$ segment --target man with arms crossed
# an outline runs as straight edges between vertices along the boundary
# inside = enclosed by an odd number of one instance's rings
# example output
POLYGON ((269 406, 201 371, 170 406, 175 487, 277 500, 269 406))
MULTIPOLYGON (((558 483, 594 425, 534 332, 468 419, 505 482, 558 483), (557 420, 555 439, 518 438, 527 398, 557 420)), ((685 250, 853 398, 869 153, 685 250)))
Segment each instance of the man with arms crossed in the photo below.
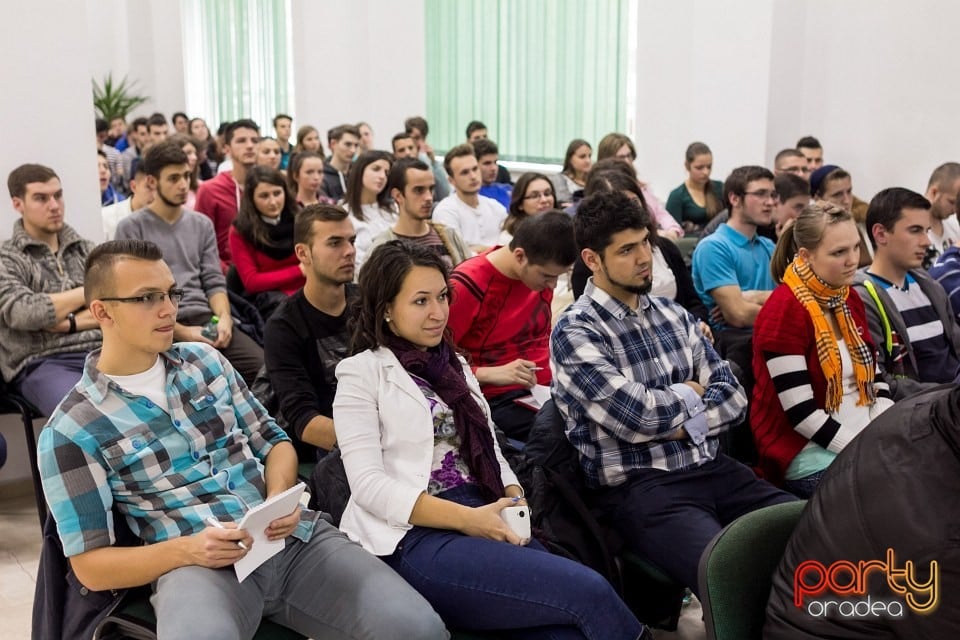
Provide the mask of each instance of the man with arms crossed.
POLYGON ((64 223, 63 189, 56 173, 48 167, 35 164, 25 164, 13 170, 8 177, 8 186, 14 209, 22 216, 14 224, 11 238, 0 246, 0 368, 5 379, 45 415, 50 415, 56 406, 80 378, 86 353, 100 345, 98 325, 84 304, 83 264, 95 244, 80 237, 74 229, 64 223))
POLYGON ((712 315, 716 329, 737 328, 751 328, 760 308, 775 287, 769 266, 775 245, 771 240, 757 234, 757 227, 771 225, 775 206, 779 203, 772 173, 764 167, 744 166, 734 170, 724 183, 724 198, 730 210, 729 220, 718 227, 717 231, 698 243, 693 256, 692 273, 696 291, 712 315))
POLYGON ((549 341, 554 369, 553 398, 566 424, 567 437, 578 451, 587 486, 595 490, 591 497, 634 551, 663 569, 670 577, 697 592, 697 570, 701 553, 716 533, 739 516, 761 507, 796 499, 755 476, 751 469, 719 452, 719 435, 741 419, 748 403, 743 388, 703 335, 694 317, 672 300, 648 295, 652 285, 651 218, 638 202, 619 192, 601 192, 583 199, 573 223, 582 258, 593 274, 582 296, 560 317, 549 341))

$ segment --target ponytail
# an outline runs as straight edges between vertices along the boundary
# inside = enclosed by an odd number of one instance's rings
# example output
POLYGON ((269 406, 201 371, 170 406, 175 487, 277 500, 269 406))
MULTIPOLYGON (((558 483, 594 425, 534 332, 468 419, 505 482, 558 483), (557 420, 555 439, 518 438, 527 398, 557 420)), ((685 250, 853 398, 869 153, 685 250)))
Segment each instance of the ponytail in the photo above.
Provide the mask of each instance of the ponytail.
POLYGON ((791 224, 781 232, 776 245, 774 253, 771 259, 770 266, 771 276, 778 284, 782 283, 785 272, 798 251, 794 235, 796 224, 791 224))

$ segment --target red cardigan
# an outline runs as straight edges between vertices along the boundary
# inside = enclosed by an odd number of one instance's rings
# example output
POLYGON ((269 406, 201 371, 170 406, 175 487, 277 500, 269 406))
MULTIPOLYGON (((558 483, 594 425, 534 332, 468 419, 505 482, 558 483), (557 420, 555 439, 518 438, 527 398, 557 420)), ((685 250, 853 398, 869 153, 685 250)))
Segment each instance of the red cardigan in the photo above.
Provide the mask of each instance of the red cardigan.
MULTIPOLYGON (((794 458, 808 442, 807 438, 797 433, 782 406, 768 369, 764 352, 782 355, 795 354, 804 356, 816 404, 819 409, 825 409, 826 384, 815 344, 813 324, 810 316, 787 285, 781 284, 774 291, 762 307, 754 323, 752 340, 754 384, 750 409, 750 423, 760 458, 759 466, 765 477, 776 483, 782 482, 786 469, 794 458)), ((847 302, 859 333, 872 352, 874 348, 867 326, 863 302, 851 286, 847 302)))
POLYGON ((293 252, 288 257, 278 261, 261 252, 248 242, 231 226, 229 234, 229 241, 234 265, 246 291, 250 293, 258 293, 266 291, 280 291, 289 296, 304 286, 306 280, 299 266, 299 260, 293 252))

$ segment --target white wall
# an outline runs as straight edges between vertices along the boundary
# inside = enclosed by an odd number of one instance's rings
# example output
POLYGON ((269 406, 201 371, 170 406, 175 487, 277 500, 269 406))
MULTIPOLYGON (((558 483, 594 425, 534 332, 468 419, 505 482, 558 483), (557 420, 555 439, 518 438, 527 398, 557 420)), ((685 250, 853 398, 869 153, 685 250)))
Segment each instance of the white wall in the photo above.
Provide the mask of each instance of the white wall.
POLYGON ((960 97, 960 83, 952 65, 957 55, 957 26, 960 22, 960 4, 935 0, 918 0, 908 3, 862 0, 831 1, 811 0, 805 3, 807 40, 802 79, 802 110, 797 132, 812 132, 820 138, 826 162, 842 165, 852 173, 855 193, 867 200, 884 187, 901 186, 924 192, 931 171, 942 162, 960 160, 957 139, 952 129, 960 97))
POLYGON ((750 0, 727 0, 720 2, 705 0, 639 0, 637 68, 637 109, 635 141, 638 153, 638 173, 663 198, 685 178, 684 151, 694 141, 706 142, 714 152, 714 176, 721 179, 734 167, 745 164, 765 164, 770 82, 770 50, 772 34, 772 4, 750 0))
MULTIPOLYGON (((0 20, 0 58, 6 62, 0 67, 0 84, 6 88, 5 98, 0 101, 0 122, 6 123, 0 148, 0 175, 5 180, 11 170, 23 163, 34 162, 51 166, 59 174, 64 190, 67 222, 89 237, 99 228, 99 199, 95 154, 94 114, 91 98, 87 33, 76 25, 87 25, 85 5, 71 0, 33 0, 27 3, 17 3, 15 14, 0 20)), ((4 415, 0 421, 0 429, 8 443, 9 458, 6 466, 0 470, 0 484, 30 476, 20 420, 4 415)), ((9 238, 11 225, 19 218, 10 205, 5 192, 0 220, 0 239, 9 238)))
POLYGON ((137 81, 137 88, 142 95, 149 96, 150 100, 135 110, 133 116, 148 115, 156 111, 162 112, 169 118, 172 113, 185 109, 185 93, 180 2, 173 0, 87 0, 85 4, 90 75, 99 82, 110 72, 116 82, 125 76, 137 81))
POLYGON ((296 106, 294 130, 307 123, 319 128, 326 149, 326 131, 335 125, 365 121, 373 126, 376 147, 389 149, 392 136, 403 129, 403 122, 406 117, 425 114, 425 32, 423 0, 404 0, 400 2, 383 2, 375 0, 334 0, 323 2, 292 0, 294 74, 296 85, 296 106))
POLYGON ((663 197, 684 179, 683 152, 690 141, 703 140, 714 150, 714 177, 722 180, 735 165, 754 164, 772 165, 774 155, 806 135, 816 135, 824 146, 826 162, 841 165, 853 174, 856 195, 868 199, 884 186, 903 186, 923 192, 932 169, 947 160, 959 160, 958 146, 948 129, 960 99, 960 85, 951 72, 956 53, 955 27, 960 21, 960 4, 921 0, 908 5, 887 0, 824 0, 756 2, 749 0, 676 0, 670 3, 639 0, 637 141, 640 173, 663 197))

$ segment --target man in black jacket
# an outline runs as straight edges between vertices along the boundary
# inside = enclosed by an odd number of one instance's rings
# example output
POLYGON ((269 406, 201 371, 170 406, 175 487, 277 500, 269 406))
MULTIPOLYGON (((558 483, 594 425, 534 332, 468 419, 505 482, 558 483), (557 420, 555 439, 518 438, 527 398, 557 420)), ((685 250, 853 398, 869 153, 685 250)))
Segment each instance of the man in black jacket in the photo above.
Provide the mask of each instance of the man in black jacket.
POLYGON ((353 284, 355 267, 354 228, 348 214, 339 207, 319 204, 307 207, 298 214, 294 232, 295 250, 306 277, 305 286, 281 304, 272 315, 265 328, 265 364, 290 436, 294 441, 301 462, 316 461, 317 448, 329 451, 336 441, 332 418, 332 404, 336 390, 335 367, 348 354, 350 338, 348 323, 353 314, 356 288, 353 284))
POLYGON ((955 637, 960 626, 960 406, 960 387, 942 385, 897 403, 862 432, 832 463, 799 521, 774 578, 763 636, 766 640, 832 638, 839 640, 928 639, 955 637))

